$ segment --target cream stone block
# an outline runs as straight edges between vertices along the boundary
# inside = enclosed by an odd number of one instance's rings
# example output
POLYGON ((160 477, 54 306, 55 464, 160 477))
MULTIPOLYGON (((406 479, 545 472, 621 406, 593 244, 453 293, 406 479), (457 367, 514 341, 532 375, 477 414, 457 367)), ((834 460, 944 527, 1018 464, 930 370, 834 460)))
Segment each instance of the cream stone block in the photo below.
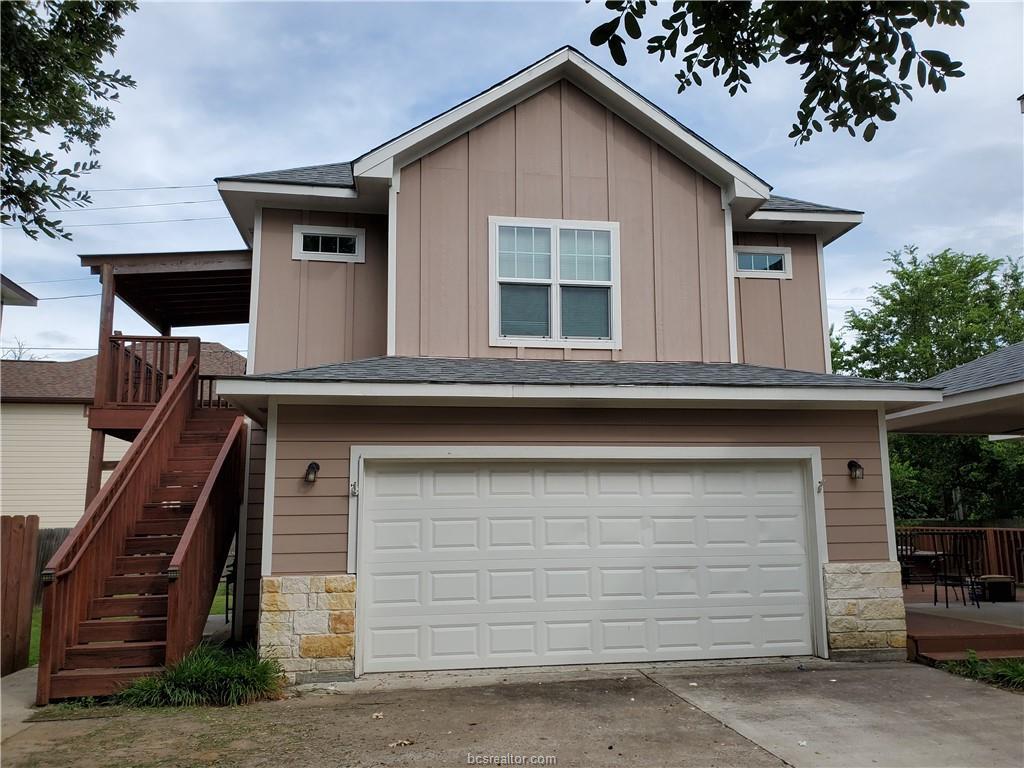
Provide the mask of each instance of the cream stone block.
POLYGON ((318 593, 326 591, 325 588, 325 576, 309 576, 309 591, 312 593, 318 593))
POLYGON ((263 593, 261 600, 261 608, 265 611, 286 611, 303 610, 309 607, 309 596, 305 594, 263 593))
POLYGON ((901 588, 901 576, 900 572, 886 571, 864 574, 862 577, 864 586, 880 588, 901 588))
POLYGON ((293 647, 290 645, 260 645, 259 652, 263 658, 286 659, 292 658, 295 654, 293 647))
POLYGON ((342 610, 353 610, 355 606, 355 594, 352 592, 327 592, 329 593, 317 595, 317 608, 323 610, 339 611, 342 610))
POLYGON ((864 602, 860 609, 859 614, 863 619, 901 619, 905 618, 905 609, 902 599, 889 598, 887 599, 878 599, 864 602))
POLYGON ((828 629, 830 633, 858 632, 866 629, 864 621, 856 617, 850 616, 833 616, 828 618, 828 629))
POLYGON ((878 562, 867 562, 859 564, 859 571, 865 574, 869 574, 886 572, 893 573, 900 573, 901 569, 900 565, 898 561, 882 561, 878 562))
POLYGON ((310 659, 319 658, 338 658, 352 655, 353 639, 351 635, 310 635, 301 637, 299 643, 299 649, 301 657, 310 659))
POLYGON ((276 593, 281 591, 280 577, 263 577, 261 584, 261 590, 265 593, 276 593))
POLYGON ((353 663, 351 659, 316 659, 314 662, 314 669, 319 672, 350 671, 353 669, 353 663))
POLYGON ((858 610, 858 602, 855 600, 830 600, 827 600, 827 612, 829 616, 856 615, 858 610))
POLYGON ((310 591, 310 577, 302 576, 287 576, 281 578, 281 592, 288 594, 308 594, 310 591))
POLYGON ((895 632, 889 632, 887 635, 887 640, 889 647, 896 648, 906 648, 907 644, 907 636, 905 631, 899 631, 895 632))
POLYGON ((286 673, 293 673, 298 672, 311 671, 313 667, 313 663, 311 659, 281 659, 279 662, 286 673))
POLYGON ((830 589, 826 588, 826 597, 833 600, 855 600, 876 599, 879 597, 877 589, 873 588, 830 589))
POLYGON ((835 563, 831 562, 824 564, 823 569, 825 574, 847 574, 857 572, 858 563, 835 563))
POLYGON ((328 612, 323 610, 307 610, 305 611, 297 611, 294 615, 293 619, 294 633, 300 635, 326 634, 328 631, 328 612))
POLYGON ((262 622, 259 626, 258 635, 259 644, 261 648, 269 646, 287 646, 291 644, 294 634, 292 628, 291 623, 273 622, 262 622))
POLYGON ((351 575, 336 575, 325 577, 324 591, 328 593, 350 593, 355 591, 355 577, 351 575))
POLYGON ((904 631, 907 625, 903 619, 867 619, 863 621, 865 631, 904 631))
POLYGON ((830 636, 830 647, 836 650, 853 649, 875 649, 888 647, 888 634, 884 632, 851 632, 847 633, 840 633, 830 636))

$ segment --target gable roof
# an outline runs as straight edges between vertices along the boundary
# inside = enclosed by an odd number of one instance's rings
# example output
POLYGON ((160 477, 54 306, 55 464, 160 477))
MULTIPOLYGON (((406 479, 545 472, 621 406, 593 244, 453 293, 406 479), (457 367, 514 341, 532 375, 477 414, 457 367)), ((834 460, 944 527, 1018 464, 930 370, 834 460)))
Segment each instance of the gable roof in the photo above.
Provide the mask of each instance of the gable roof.
MULTIPOLYGON (((6 360, 0 362, 0 401, 9 402, 61 403, 92 403, 94 398, 96 382, 97 355, 93 355, 79 360, 65 361, 6 360)), ((200 354, 200 373, 210 375, 241 375, 245 373, 246 361, 243 356, 216 342, 202 342, 200 354)))
POLYGON ((1024 381, 1024 342, 1001 348, 989 354, 939 374, 921 383, 942 389, 945 396, 974 391, 1024 381))
POLYGON ((769 197, 771 187, 767 182, 571 46, 565 46, 494 85, 355 158, 351 163, 336 163, 216 178, 217 182, 256 182, 346 188, 355 187, 355 176, 390 178, 394 169, 406 164, 563 78, 581 87, 590 95, 705 175, 727 188, 734 188, 746 195, 763 201, 769 197))
POLYGON ((830 206, 773 194, 757 211, 764 212, 809 213, 817 213, 864 214, 861 211, 830 206))
POLYGON ((245 377, 250 380, 276 381, 462 384, 585 385, 634 387, 645 386, 824 387, 904 389, 931 389, 927 383, 894 382, 838 375, 733 363, 524 360, 505 358, 453 358, 392 356, 366 359, 245 377))
POLYGON ((352 162, 342 162, 321 165, 317 165, 217 178, 216 181, 230 181, 257 182, 345 188, 355 188, 352 162))

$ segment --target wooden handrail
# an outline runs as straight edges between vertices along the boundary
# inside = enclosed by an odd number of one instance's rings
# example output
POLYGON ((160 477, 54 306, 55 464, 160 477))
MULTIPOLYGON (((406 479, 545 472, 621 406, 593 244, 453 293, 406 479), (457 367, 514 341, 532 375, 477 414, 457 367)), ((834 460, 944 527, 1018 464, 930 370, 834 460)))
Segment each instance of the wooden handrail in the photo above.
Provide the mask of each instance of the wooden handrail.
POLYGON ((171 664, 181 659, 187 651, 201 640, 207 617, 207 610, 212 601, 230 546, 238 527, 239 511, 243 497, 246 428, 244 417, 238 416, 233 422, 201 491, 168 567, 168 618, 165 655, 165 664, 171 664))
POLYGON ((37 701, 41 705, 49 700, 51 676, 63 667, 69 647, 77 644, 80 622, 88 617, 93 599, 102 595, 105 577, 111 573, 116 559, 122 553, 125 539, 132 530, 150 493, 159 483, 161 473, 193 411, 198 361, 194 355, 188 355, 175 378, 170 380, 145 425, 110 478, 102 487, 70 534, 47 564, 43 572, 43 609, 37 701))
POLYGON ((182 356, 199 358, 201 345, 199 337, 145 336, 129 336, 114 334, 108 337, 99 360, 94 405, 98 407, 129 407, 152 406, 161 400, 171 382, 181 372, 182 356))
POLYGON ((91 540, 91 532, 69 565, 61 568, 60 563, 70 550, 77 544, 83 530, 88 528, 93 532, 106 520, 113 505, 134 473, 152 441, 163 425, 167 414, 183 393, 191 391, 190 383, 191 375, 197 368, 197 361, 191 355, 182 366, 183 375, 175 379, 165 398, 161 399, 136 439, 132 443, 109 478, 70 533, 60 545, 43 570, 43 582, 49 577, 62 575, 72 568, 91 540))

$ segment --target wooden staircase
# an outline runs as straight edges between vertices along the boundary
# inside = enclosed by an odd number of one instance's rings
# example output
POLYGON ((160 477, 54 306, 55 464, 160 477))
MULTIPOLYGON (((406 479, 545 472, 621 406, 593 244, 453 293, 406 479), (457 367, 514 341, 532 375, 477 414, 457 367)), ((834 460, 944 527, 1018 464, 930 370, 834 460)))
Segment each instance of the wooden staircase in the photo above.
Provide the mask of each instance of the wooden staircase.
POLYGON ((244 474, 245 420, 231 408, 203 409, 196 407, 193 395, 196 365, 194 359, 184 375, 172 385, 123 460, 44 571, 44 613, 37 701, 41 704, 61 698, 110 695, 135 678, 151 675, 177 660, 200 640, 237 526, 244 474))

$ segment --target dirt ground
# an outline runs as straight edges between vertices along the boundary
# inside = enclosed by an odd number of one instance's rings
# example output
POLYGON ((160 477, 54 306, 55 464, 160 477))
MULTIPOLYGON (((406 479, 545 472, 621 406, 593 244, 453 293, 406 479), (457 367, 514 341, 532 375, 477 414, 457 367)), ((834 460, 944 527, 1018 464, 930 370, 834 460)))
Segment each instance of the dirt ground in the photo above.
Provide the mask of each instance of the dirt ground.
POLYGON ((2 763, 6 767, 204 766, 446 766, 468 765, 468 755, 554 756, 559 766, 776 766, 784 763, 645 676, 630 676, 622 678, 555 682, 518 682, 480 687, 336 694, 309 694, 243 708, 135 711, 88 709, 65 714, 86 719, 39 722, 3 742, 2 763))

